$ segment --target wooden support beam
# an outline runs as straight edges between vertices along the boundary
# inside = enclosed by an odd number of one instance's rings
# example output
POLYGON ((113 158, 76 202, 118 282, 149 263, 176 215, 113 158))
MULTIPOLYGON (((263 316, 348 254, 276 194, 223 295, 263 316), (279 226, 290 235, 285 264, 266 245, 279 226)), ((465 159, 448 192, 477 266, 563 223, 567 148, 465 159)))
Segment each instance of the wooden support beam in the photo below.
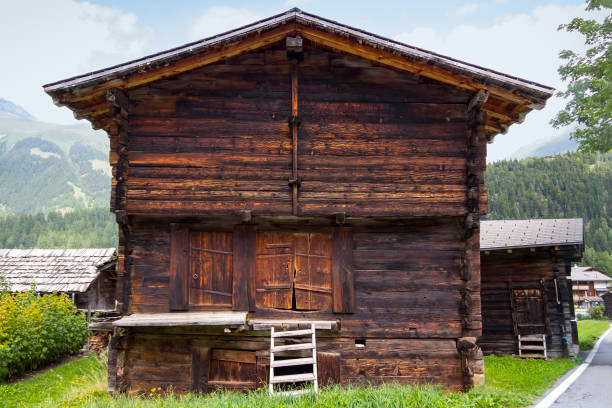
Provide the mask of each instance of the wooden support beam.
POLYGON ((299 211, 298 193, 301 182, 298 173, 298 129, 299 125, 298 108, 298 68, 297 61, 291 65, 291 118, 290 118, 292 142, 292 176, 289 182, 292 193, 292 215, 298 215, 299 211))
POLYGON ((480 109, 485 104, 489 97, 489 93, 488 91, 484 89, 480 89, 474 95, 471 99, 468 104, 468 109, 467 107, 468 112, 472 111, 474 109, 480 109))

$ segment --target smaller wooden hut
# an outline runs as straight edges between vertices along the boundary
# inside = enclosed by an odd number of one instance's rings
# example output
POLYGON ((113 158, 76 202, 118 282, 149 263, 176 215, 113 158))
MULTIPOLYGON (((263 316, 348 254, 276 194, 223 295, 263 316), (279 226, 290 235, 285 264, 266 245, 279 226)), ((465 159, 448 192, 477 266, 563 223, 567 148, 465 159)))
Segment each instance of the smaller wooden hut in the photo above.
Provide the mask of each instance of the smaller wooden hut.
POLYGON ((115 309, 116 275, 115 276, 116 254, 115 248, 86 248, 82 249, 0 249, 0 274, 6 281, 11 292, 21 292, 30 290, 34 283, 37 293, 46 293, 59 292, 70 295, 78 309, 90 312, 107 312, 115 309))
POLYGON ((583 219, 551 219, 535 220, 520 220, 486 221, 481 223, 481 288, 483 332, 478 342, 485 354, 519 354, 530 357, 551 357, 574 356, 577 352, 577 334, 572 297, 571 268, 573 262, 581 259, 583 250, 583 219))

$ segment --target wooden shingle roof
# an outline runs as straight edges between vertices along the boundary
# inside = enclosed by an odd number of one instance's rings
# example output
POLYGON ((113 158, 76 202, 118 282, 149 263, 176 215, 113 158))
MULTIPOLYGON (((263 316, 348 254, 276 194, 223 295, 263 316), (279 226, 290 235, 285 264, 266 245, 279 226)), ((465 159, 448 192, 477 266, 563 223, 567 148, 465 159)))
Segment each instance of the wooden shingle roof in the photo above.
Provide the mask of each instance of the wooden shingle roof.
POLYGON ((512 248, 573 245, 583 245, 583 221, 580 217, 576 219, 539 219, 517 220, 505 220, 485 221, 481 222, 480 246, 482 250, 509 249, 512 248))
POLYGON ((101 267, 115 260, 115 248, 85 248, 83 249, 0 249, 0 276, 6 279, 10 291, 17 292, 29 290, 33 281, 36 285, 36 291, 41 292, 85 292, 89 286, 97 277, 101 267))

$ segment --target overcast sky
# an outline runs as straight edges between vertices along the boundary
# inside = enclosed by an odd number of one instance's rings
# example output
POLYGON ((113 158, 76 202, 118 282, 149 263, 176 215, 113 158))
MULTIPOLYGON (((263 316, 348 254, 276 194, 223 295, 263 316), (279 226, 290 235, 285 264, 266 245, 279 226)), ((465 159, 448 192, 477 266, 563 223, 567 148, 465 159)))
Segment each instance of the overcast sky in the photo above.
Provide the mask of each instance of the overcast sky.
MULTIPOLYGON (((495 0, 471 1, 397 1, 371 0, 331 1, 327 0, 269 1, 204 1, 104 0, 85 2, 73 0, 0 0, 0 97, 17 103, 41 120, 60 123, 76 123, 68 108, 56 108, 40 87, 44 84, 123 62, 228 30, 283 11, 295 6, 309 12, 413 45, 560 89, 564 87, 557 73, 559 49, 580 49, 584 46, 581 36, 557 31, 557 26, 585 13, 583 1, 495 0)), ((559 133, 547 124, 564 103, 554 96, 542 111, 531 112, 523 124, 512 126, 506 135, 499 135, 489 147, 489 161, 500 159, 522 146, 559 133)))

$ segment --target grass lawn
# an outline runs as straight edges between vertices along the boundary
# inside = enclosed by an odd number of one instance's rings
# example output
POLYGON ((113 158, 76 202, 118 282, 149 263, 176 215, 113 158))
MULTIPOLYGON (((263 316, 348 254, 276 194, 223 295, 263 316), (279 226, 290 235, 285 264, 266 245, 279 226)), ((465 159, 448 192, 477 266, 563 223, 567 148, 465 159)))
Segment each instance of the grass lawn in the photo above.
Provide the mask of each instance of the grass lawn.
POLYGON ((391 385, 375 388, 337 386, 322 392, 316 397, 308 395, 296 398, 284 397, 271 398, 263 391, 241 394, 220 392, 204 397, 194 395, 162 397, 153 393, 147 398, 112 398, 106 394, 106 370, 105 363, 93 356, 75 360, 19 383, 0 385, 0 407, 115 407, 119 408, 152 407, 252 407, 260 408, 275 407, 420 407, 520 407, 528 405, 541 394, 560 376, 578 363, 572 360, 562 359, 549 361, 527 360, 490 356, 485 358, 487 385, 467 393, 446 393, 433 386, 414 387, 391 385))
POLYGON ((577 322, 580 350, 588 350, 593 348, 595 341, 611 326, 607 320, 582 320, 577 322))

